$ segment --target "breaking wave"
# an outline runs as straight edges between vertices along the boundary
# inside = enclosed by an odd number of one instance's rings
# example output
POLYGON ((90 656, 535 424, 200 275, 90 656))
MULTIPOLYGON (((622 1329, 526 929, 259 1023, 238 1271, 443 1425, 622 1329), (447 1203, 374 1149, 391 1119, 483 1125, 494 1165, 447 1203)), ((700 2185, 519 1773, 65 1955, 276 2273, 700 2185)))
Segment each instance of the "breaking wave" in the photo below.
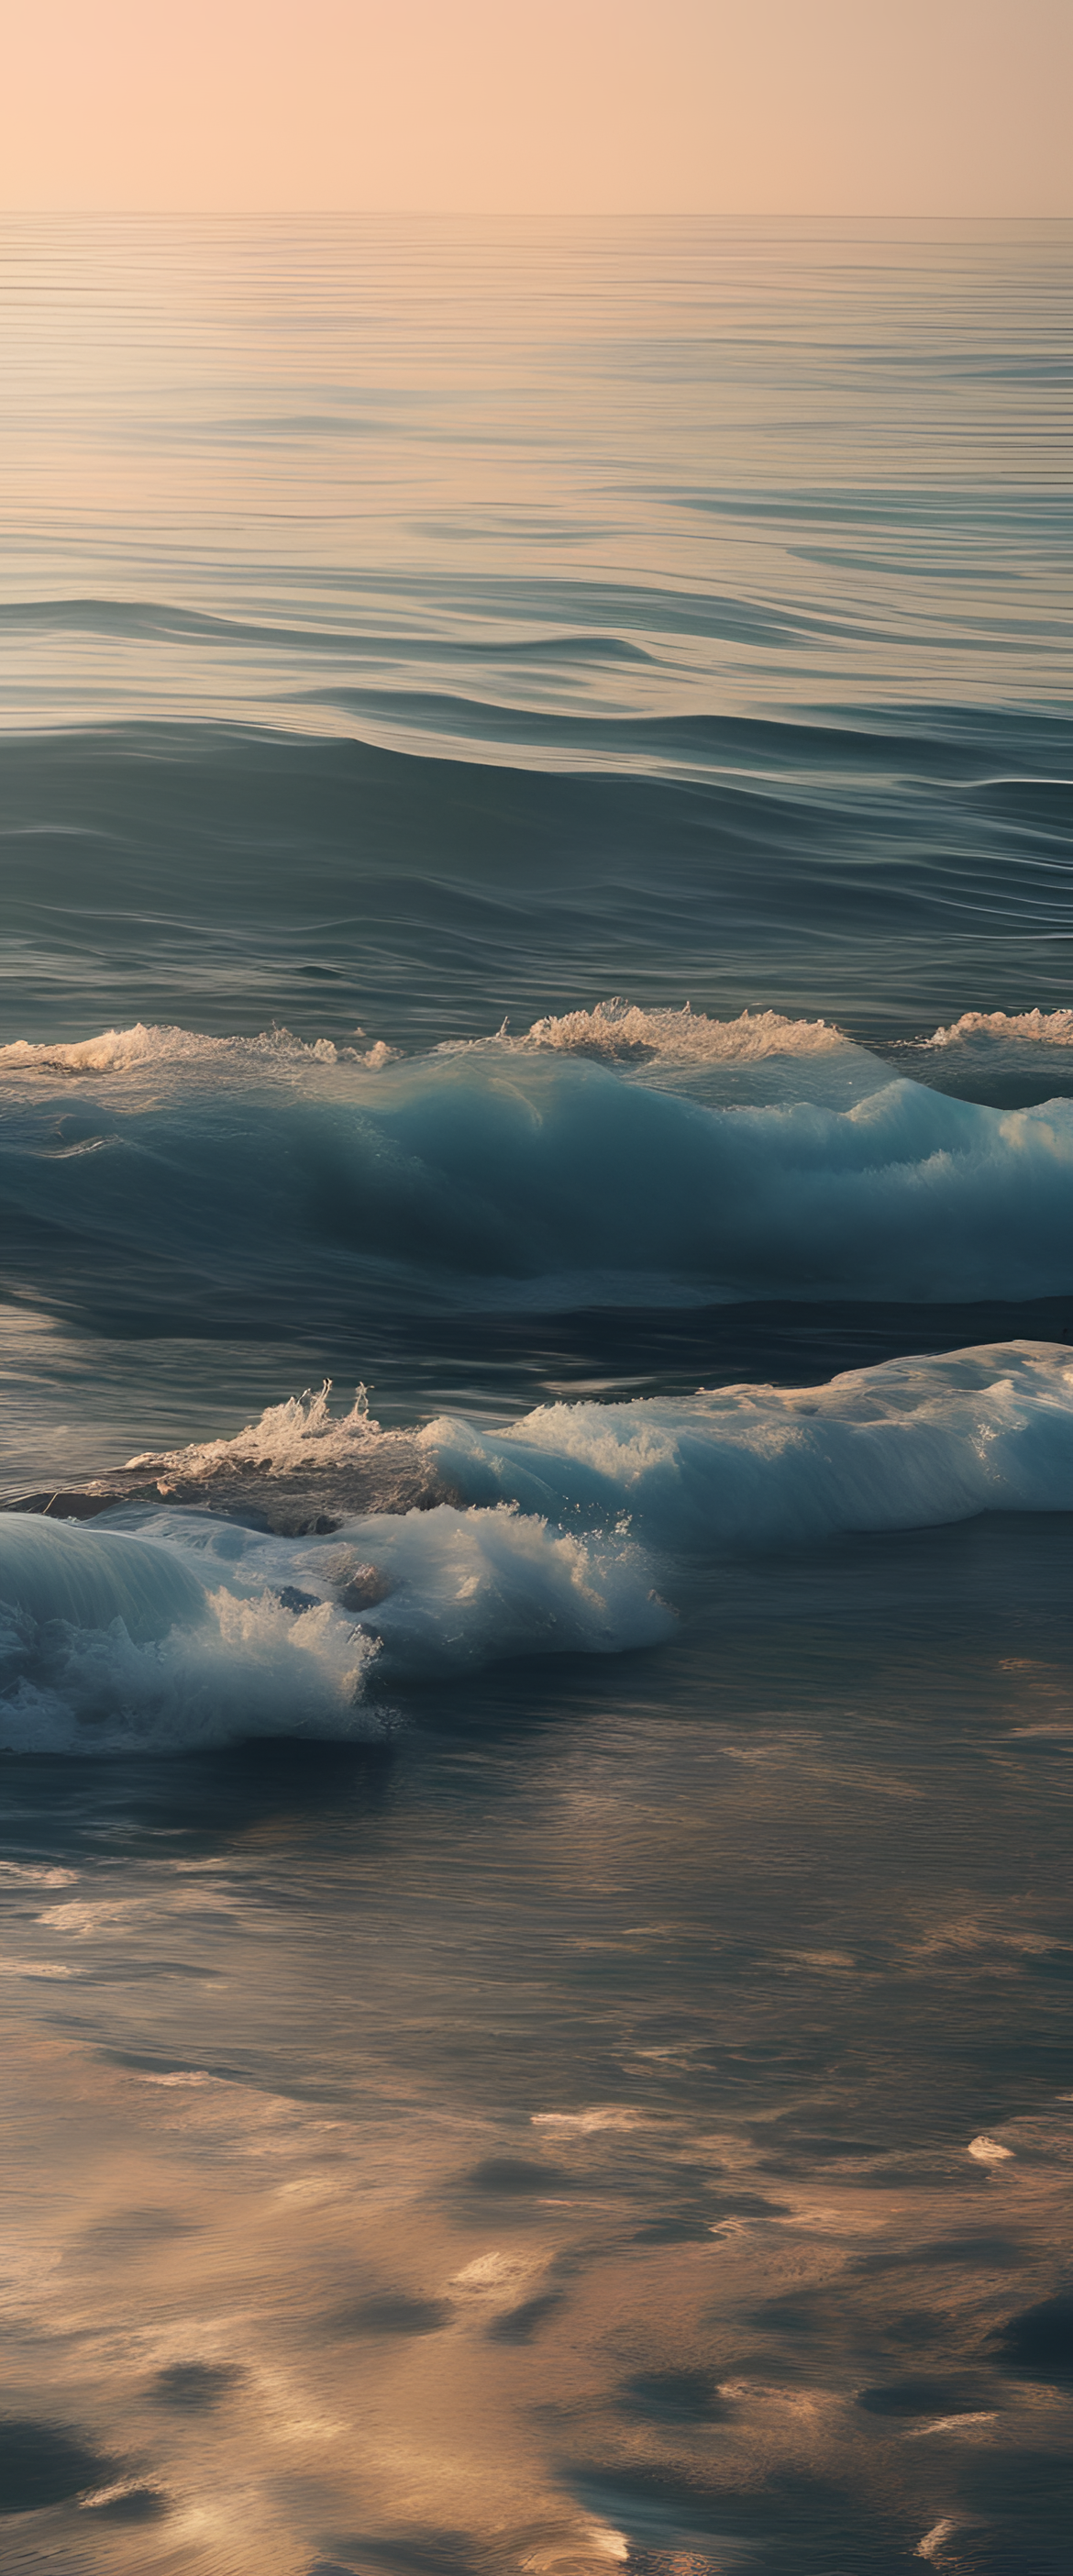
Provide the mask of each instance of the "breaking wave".
POLYGON ((156 1751, 178 1751, 267 1734, 377 1735, 383 1722, 360 1704, 376 1645, 329 1602, 308 1602, 293 1616, 270 1587, 244 1598, 229 1588, 209 1555, 109 1529, 92 1531, 10 1511, 0 1518, 0 1743, 9 1751, 114 1753, 143 1742, 156 1751))
POLYGON ((931 1303, 1061 1295, 1073 1276, 1073 1102, 1063 1098, 1002 1110, 903 1078, 826 1027, 757 1013, 729 1023, 617 1005, 536 1023, 526 1039, 391 1062, 384 1042, 347 1061, 326 1041, 308 1050, 282 1032, 254 1040, 198 1038, 176 1030, 109 1033, 89 1046, 8 1050, 7 1114, 0 1161, 9 1279, 48 1308, 55 1292, 57 1228, 72 1256, 62 1264, 67 1310, 125 1307, 133 1284, 150 1315, 193 1303, 210 1322, 224 1304, 238 1319, 254 1301, 295 1318, 362 1307, 544 1308, 832 1297, 931 1303), (699 1063, 751 1081, 758 1058, 765 1083, 753 1097, 688 1096, 699 1063))
POLYGON ((88 1571, 85 1532, 24 1513, 0 1515, 0 1742, 7 1750, 110 1754, 141 1745, 165 1754, 275 1734, 375 1740, 393 1727, 397 1713, 369 1686, 383 1673, 385 1685, 466 1668, 503 1656, 553 1651, 604 1652, 660 1642, 673 1628, 673 1614, 655 1592, 649 1559, 624 1530, 581 1534, 503 1505, 374 1516, 343 1525, 331 1543, 264 1535, 213 1515, 156 1508, 135 1537, 111 1528, 92 1533, 92 1572, 88 1571), (138 1559, 137 1616, 125 1615, 130 1559, 138 1559))
POLYGON ((547 1405, 502 1429, 444 1415, 409 1433, 382 1431, 360 1399, 348 1414, 333 1415, 327 1391, 272 1408, 233 1438, 130 1462, 139 1486, 96 1496, 108 1516, 89 1530, 15 1511, 0 1515, 0 1740, 10 1748, 113 1753, 138 1742, 162 1752, 274 1733, 374 1738, 396 1721, 388 1692, 520 1654, 616 1652, 666 1642, 702 1577, 727 1581, 736 1555, 822 1542, 835 1534, 931 1527, 984 1513, 1073 1511, 1073 1359, 1063 1346, 1015 1342, 847 1373, 815 1389, 734 1386, 685 1398, 547 1405), (413 1480, 452 1498, 392 1511, 400 1449, 408 1450, 413 1480), (306 1525, 270 1525, 279 1487, 305 1493, 306 1525), (329 1521, 318 1513, 326 1479, 336 1510, 329 1521), (252 1470, 263 1508, 250 1512, 252 1470))
MULTIPOLYGON (((379 1458, 390 1481, 404 1445, 429 1482, 478 1514, 497 1504, 573 1527, 629 1529, 661 1556, 823 1539, 835 1532, 934 1526, 990 1510, 1073 1510, 1073 1353, 1064 1345, 1014 1341, 846 1372, 815 1388, 732 1385, 683 1397, 547 1404, 502 1427, 442 1414, 410 1434, 380 1430, 361 1390, 349 1413, 332 1414, 329 1387, 269 1410, 233 1438, 129 1462, 156 1477, 161 1495, 182 1493, 184 1480, 223 1492, 234 1469, 256 1459, 267 1496, 275 1482, 304 1476, 313 1495, 328 1476, 342 1508, 349 1478, 363 1497, 374 1492, 379 1458)), ((413 1511, 405 1519, 419 1534, 437 1515, 413 1511)), ((401 1524, 383 1516, 388 1546, 401 1524)))

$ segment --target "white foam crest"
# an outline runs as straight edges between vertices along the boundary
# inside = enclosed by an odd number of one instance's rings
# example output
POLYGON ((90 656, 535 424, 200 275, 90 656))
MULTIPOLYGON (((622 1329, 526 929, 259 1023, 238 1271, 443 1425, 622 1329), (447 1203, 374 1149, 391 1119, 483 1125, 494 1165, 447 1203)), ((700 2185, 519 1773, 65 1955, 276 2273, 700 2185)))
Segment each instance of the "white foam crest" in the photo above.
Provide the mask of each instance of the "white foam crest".
MULTIPOLYGON (((388 1684, 525 1654, 612 1652, 666 1640, 675 1624, 666 1596, 693 1566, 780 1544, 815 1543, 832 1534, 930 1527, 992 1511, 1073 1511, 1073 1355, 1065 1346, 1016 1341, 848 1372, 814 1389, 736 1385, 683 1398, 547 1405, 500 1429, 444 1416, 410 1437, 463 1499, 425 1509, 354 1513, 331 1538, 266 1532, 182 1505, 125 1506, 123 1528, 91 1531, 14 1514, 0 1518, 0 1569, 6 1549, 15 1569, 0 1585, 7 1609, 0 1627, 0 1742, 18 1748, 113 1751, 138 1741, 166 1751, 266 1734, 375 1735, 383 1722, 367 1693, 374 1667, 388 1684), (117 1584, 141 1630, 116 1612, 117 1584)), ((353 1443, 385 1438, 362 1412, 334 1427, 353 1443)), ((306 1400, 323 1440, 332 1437, 325 1392, 306 1400)))
POLYGON ((281 1026, 252 1036, 203 1034, 168 1025, 146 1025, 139 1022, 124 1030, 109 1029, 87 1039, 69 1042, 17 1040, 0 1047, 0 1072, 75 1075, 98 1073, 114 1074, 182 1066, 211 1071, 255 1069, 285 1071, 350 1062, 377 1071, 400 1053, 380 1039, 363 1052, 322 1038, 308 1043, 281 1026))
POLYGON ((158 1574, 161 1606, 177 1588, 196 1608, 168 1626, 162 1608, 158 1634, 132 1636, 107 1585, 77 1613, 66 1558, 78 1559, 81 1529, 13 1514, 0 1524, 0 1679, 0 1747, 109 1754, 140 1742, 163 1752, 263 1735, 376 1736, 387 1721, 366 1696, 374 1664, 389 1680, 468 1669, 500 1657, 562 1651, 602 1653, 660 1641, 670 1633, 675 1617, 655 1591, 652 1560, 623 1530, 577 1532, 500 1501, 470 1510, 446 1506, 354 1518, 332 1542, 255 1531, 201 1511, 166 1505, 144 1516, 137 1535, 96 1532, 98 1549, 138 1557, 158 1574), (41 1530, 56 1599, 38 1589, 32 1610, 4 1574, 3 1544, 41 1530), (354 1595, 376 1608, 355 1616, 354 1595))
POLYGON ((664 1641, 673 1631, 674 1615, 656 1590, 652 1558, 621 1526, 589 1533, 566 1530, 543 1514, 522 1511, 509 1499, 463 1511, 445 1503, 429 1510, 369 1517, 351 1525, 349 1532, 391 1587, 370 1618, 383 1642, 387 1669, 406 1674, 463 1668, 513 1656, 555 1652, 607 1653, 664 1641))
POLYGON ((526 1511, 624 1522, 653 1549, 690 1552, 820 1539, 835 1532, 929 1527, 991 1511, 1073 1510, 1073 1357, 1065 1346, 1018 1342, 849 1372, 816 1389, 735 1386, 681 1399, 643 1399, 623 1404, 565 1403, 542 1407, 500 1432, 444 1418, 424 1433, 444 1476, 476 1502, 512 1498, 526 1511))
POLYGON ((444 1503, 421 1509, 356 1513, 328 1538, 307 1533, 300 1538, 248 1529, 196 1509, 165 1504, 144 1519, 144 1535, 162 1554, 175 1552, 206 1586, 220 1580, 246 1607, 250 1595, 272 1596, 285 1620, 290 1616, 282 1602, 318 1598, 318 1606, 359 1602, 350 1629, 366 1647, 378 1640, 383 1649, 381 1669, 392 1677, 473 1667, 506 1655, 558 1651, 605 1652, 656 1641, 672 1631, 673 1614, 656 1594, 653 1559, 616 1520, 608 1527, 569 1530, 543 1512, 523 1512, 510 1498, 498 1496, 469 1508, 444 1503))
POLYGON ((580 1010, 536 1020, 527 1033, 512 1039, 505 1023, 495 1042, 515 1051, 550 1051, 594 1057, 610 1063, 646 1059, 667 1064, 754 1064, 774 1056, 809 1056, 834 1052, 848 1043, 837 1028, 823 1020, 789 1019, 772 1010, 753 1013, 746 1010, 733 1020, 721 1021, 694 1011, 688 1001, 679 1009, 643 1009, 618 996, 600 1002, 590 1011, 580 1010))
MULTIPOLYGON (((499 1427, 445 1414, 410 1432, 383 1432, 368 1411, 362 1389, 351 1412, 332 1418, 329 1387, 270 1410, 233 1439, 171 1454, 171 1467, 259 1462, 268 1480, 315 1453, 344 1471, 381 1445, 404 1444, 465 1507, 349 1514, 347 1543, 392 1584, 406 1583, 416 1634, 424 1591, 470 1599, 492 1575, 484 1544, 507 1549, 514 1566, 535 1546, 538 1563, 557 1539, 601 1532, 615 1562, 650 1581, 650 1561, 615 1552, 627 1537, 642 1537, 645 1549, 698 1551, 783 1537, 818 1538, 836 1530, 926 1527, 989 1510, 1073 1510, 1073 1354, 1065 1344, 1017 1341, 883 1363, 806 1388, 739 1384, 675 1398, 550 1403, 499 1427)), ((236 1530, 217 1521, 204 1524, 229 1551, 276 1549, 272 1581, 332 1580, 321 1541, 307 1537, 309 1577, 293 1540, 236 1530)), ((177 1511, 165 1523, 172 1540, 200 1525, 197 1514, 177 1511)), ((585 1565, 568 1550, 557 1560, 584 1589, 585 1565)), ((377 1628, 397 1623, 399 1607, 377 1606, 377 1628)))
MULTIPOLYGON (((494 1036, 477 1040, 448 1039, 433 1050, 439 1057, 496 1051, 582 1055, 612 1064, 647 1059, 655 1065, 755 1065, 777 1057, 806 1058, 836 1053, 852 1045, 837 1025, 822 1019, 790 1018, 774 1010, 744 1011, 733 1019, 717 1020, 685 1003, 681 1007, 646 1009, 616 995, 586 1009, 539 1017, 525 1033, 511 1034, 507 1021, 494 1036)), ((111 1028, 81 1040, 12 1041, 0 1046, 0 1072, 68 1075, 111 1074, 180 1067, 216 1071, 252 1069, 286 1071, 348 1065, 374 1070, 402 1061, 403 1051, 380 1038, 365 1047, 338 1044, 327 1038, 305 1041, 280 1025, 252 1035, 217 1035, 139 1022, 126 1029, 111 1028)), ((1073 1007, 1044 1012, 1038 1006, 1021 1013, 971 1010, 912 1043, 935 1051, 987 1039, 1062 1047, 1073 1046, 1073 1007)))
POLYGON ((327 1463, 344 1467, 357 1451, 364 1453, 385 1435, 369 1411, 367 1389, 359 1385, 352 1408, 344 1415, 333 1415, 331 1408, 332 1381, 326 1379, 321 1387, 266 1409, 255 1423, 244 1426, 232 1436, 163 1453, 143 1453, 126 1461, 128 1469, 147 1467, 205 1479, 227 1468, 251 1465, 274 1477, 327 1463))
POLYGON ((1016 1043, 1032 1043, 1060 1047, 1073 1047, 1073 1008, 1061 1008, 1048 1013, 1037 1008, 1021 1013, 967 1011, 956 1022, 937 1028, 923 1044, 936 1050, 987 1039, 1016 1043))

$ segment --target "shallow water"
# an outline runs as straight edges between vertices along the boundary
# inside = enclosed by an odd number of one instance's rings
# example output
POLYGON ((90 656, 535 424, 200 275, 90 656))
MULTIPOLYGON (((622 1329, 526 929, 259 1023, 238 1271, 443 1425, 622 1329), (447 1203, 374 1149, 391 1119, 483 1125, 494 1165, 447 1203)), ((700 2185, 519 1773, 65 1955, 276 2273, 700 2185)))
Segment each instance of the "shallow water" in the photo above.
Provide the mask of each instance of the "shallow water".
POLYGON ((643 2576, 891 2576, 920 2564, 993 2576, 1058 2576, 1069 2498, 1069 1539, 1073 1521, 1073 1142, 1066 441, 1072 229, 1060 226, 204 221, 5 223, 9 401, 4 646, 0 1638, 12 2331, 0 2432, 0 2534, 12 2568, 454 2576, 633 2563, 643 2576))

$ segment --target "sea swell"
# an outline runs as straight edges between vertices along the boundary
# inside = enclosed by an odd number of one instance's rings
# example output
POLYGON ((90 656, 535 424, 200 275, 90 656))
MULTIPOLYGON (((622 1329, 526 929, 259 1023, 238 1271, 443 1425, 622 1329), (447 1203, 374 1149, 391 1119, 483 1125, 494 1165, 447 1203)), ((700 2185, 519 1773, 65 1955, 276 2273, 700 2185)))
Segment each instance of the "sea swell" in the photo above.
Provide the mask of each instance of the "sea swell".
POLYGON ((770 1008, 786 1018, 833 1020, 866 1043, 917 1038, 980 1002, 1009 1014, 1066 1007, 1067 942, 1073 937, 1070 720, 1060 712, 922 703, 747 717, 687 712, 658 731, 624 716, 605 740, 566 737, 543 767, 536 742, 497 752, 472 732, 448 756, 404 728, 396 744, 227 722, 119 722, 9 735, 0 746, 9 963, 4 1036, 39 1042, 59 1027, 66 1039, 141 1020, 252 1035, 276 1018, 312 1041, 348 1042, 354 1023, 407 1050, 589 1007, 597 994, 619 990, 650 1010, 677 996, 719 1020, 770 1008))

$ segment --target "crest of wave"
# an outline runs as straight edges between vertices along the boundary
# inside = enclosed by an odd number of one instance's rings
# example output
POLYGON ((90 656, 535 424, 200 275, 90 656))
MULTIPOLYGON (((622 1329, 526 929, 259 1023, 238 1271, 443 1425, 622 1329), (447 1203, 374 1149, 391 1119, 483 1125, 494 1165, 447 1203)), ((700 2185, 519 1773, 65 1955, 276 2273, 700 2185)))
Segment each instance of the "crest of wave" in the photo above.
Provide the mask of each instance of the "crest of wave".
POLYGON ((743 1012, 736 1020, 720 1021, 693 1010, 688 1002, 680 1009, 643 1010, 618 996, 598 1004, 592 1011, 578 1011, 537 1020, 520 1046, 600 1057, 608 1061, 646 1058, 713 1063, 755 1062, 773 1055, 811 1055, 830 1052, 846 1044, 839 1029, 824 1021, 790 1020, 773 1011, 743 1012))
POLYGON ((366 1388, 358 1387, 351 1411, 335 1417, 330 1410, 331 1380, 271 1408, 233 1435, 162 1454, 144 1453, 128 1462, 127 1471, 149 1471, 163 1496, 183 1502, 196 1501, 208 1485, 233 1508, 267 1512, 271 1529, 297 1535, 330 1519, 382 1511, 426 1510, 449 1496, 423 1434, 383 1428, 369 1413, 366 1388))
POLYGON ((693 1397, 545 1405, 501 1430, 442 1416, 424 1434, 455 1486, 484 1508, 503 1498, 565 1524, 595 1520, 630 1528, 661 1549, 701 1551, 821 1539, 837 1531, 926 1528, 992 1511, 1069 1511, 1073 1506, 1073 1367, 1067 1345, 1022 1341, 887 1362, 808 1388, 738 1385, 698 1391, 693 1397))
POLYGON ((340 1416, 331 1413, 332 1380, 325 1380, 320 1390, 309 1390, 266 1410, 255 1423, 244 1426, 236 1435, 164 1453, 143 1453, 127 1461, 128 1468, 154 1467, 204 1477, 226 1467, 256 1466, 263 1473, 277 1476, 329 1462, 344 1465, 359 1450, 405 1435, 385 1434, 369 1410, 367 1388, 359 1385, 351 1411, 340 1416))
POLYGON ((238 1069, 252 1063, 263 1069, 331 1065, 347 1060, 377 1071, 399 1053, 380 1040, 363 1053, 353 1048, 338 1049, 332 1040, 322 1039, 307 1043, 280 1026, 253 1036, 211 1036, 168 1025, 148 1026, 139 1022, 126 1030, 109 1029, 82 1041, 33 1043, 22 1039, 0 1047, 0 1070, 75 1076, 92 1073, 118 1073, 180 1063, 219 1070, 230 1065, 238 1069))
POLYGON ((1037 1008, 1017 1015, 996 1011, 989 1013, 974 1011, 964 1013, 955 1023, 937 1028, 926 1043, 930 1048, 945 1048, 983 1038, 1073 1047, 1073 1009, 1065 1008, 1046 1013, 1037 1008))

